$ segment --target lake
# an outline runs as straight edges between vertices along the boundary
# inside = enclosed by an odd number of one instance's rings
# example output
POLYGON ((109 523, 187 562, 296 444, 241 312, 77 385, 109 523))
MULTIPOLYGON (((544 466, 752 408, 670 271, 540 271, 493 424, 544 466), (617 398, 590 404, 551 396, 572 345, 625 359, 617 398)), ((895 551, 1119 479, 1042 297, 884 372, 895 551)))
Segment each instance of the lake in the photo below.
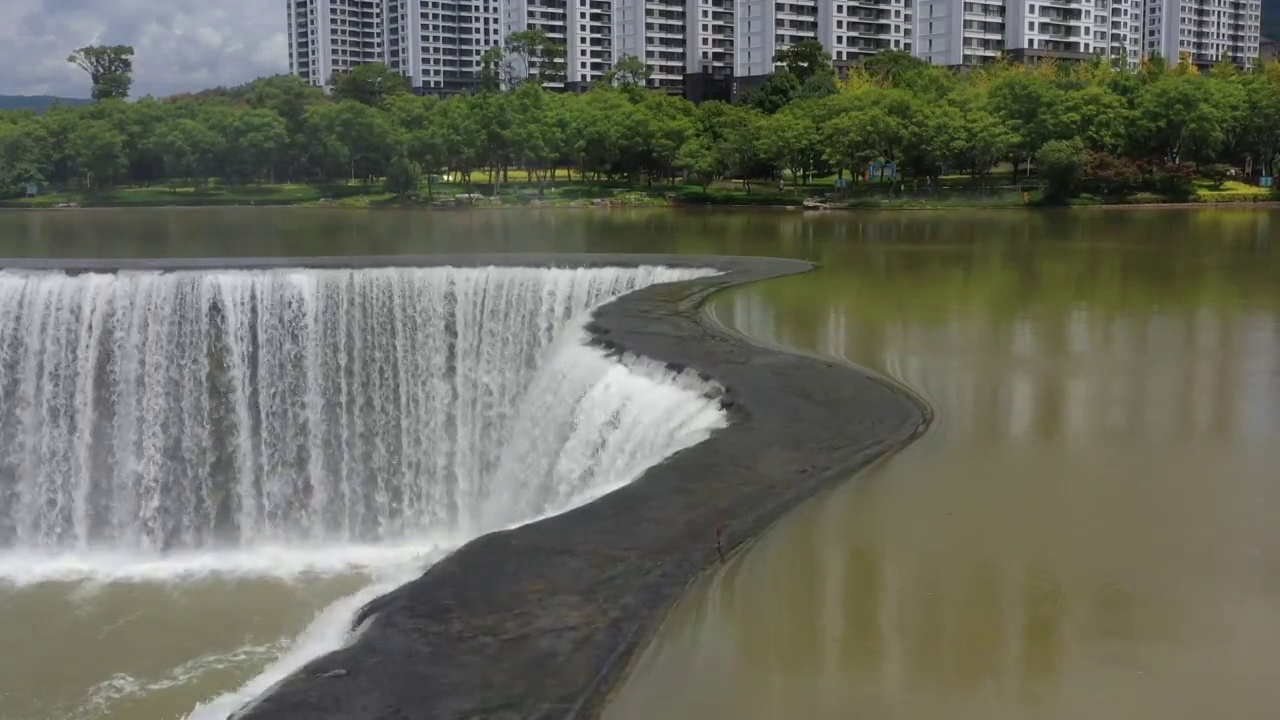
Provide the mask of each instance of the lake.
MULTIPOLYGON (((1275 480, 1280 454, 1280 212, 1268 209, 829 213, 701 210, 508 210, 453 212, 229 208, 0 213, 0 256, 64 258, 306 256, 492 252, 639 252, 785 256, 817 261, 819 270, 725 293, 708 308, 719 321, 761 341, 861 366, 910 388, 935 410, 936 420, 924 438, 851 482, 808 503, 690 590, 605 710, 608 718, 801 717, 1001 718, 1262 716, 1280 701, 1270 657, 1280 638, 1280 491, 1275 480)), ((0 718, 174 718, 254 677, 280 657, 325 608, 433 551, 416 546, 389 561, 305 562, 288 572, 259 557, 178 571, 134 560, 70 558, 40 563, 0 550, 0 647, 22 649, 0 655, 0 718)))

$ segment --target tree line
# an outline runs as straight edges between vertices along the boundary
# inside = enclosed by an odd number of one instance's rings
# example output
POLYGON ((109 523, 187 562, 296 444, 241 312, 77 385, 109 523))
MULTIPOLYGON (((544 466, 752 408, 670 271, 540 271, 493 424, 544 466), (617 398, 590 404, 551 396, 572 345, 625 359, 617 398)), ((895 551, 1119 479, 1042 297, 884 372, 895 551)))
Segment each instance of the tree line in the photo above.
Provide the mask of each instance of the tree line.
POLYGON ((721 179, 739 180, 749 193, 753 182, 803 183, 815 176, 837 174, 856 188, 870 166, 896 168, 894 183, 933 184, 945 175, 986 176, 1001 168, 1019 178, 1033 172, 1047 183, 1050 195, 1067 196, 1085 189, 1114 195, 1144 189, 1176 193, 1198 175, 1226 176, 1234 168, 1271 176, 1280 147, 1280 64, 1269 63, 1247 74, 1226 63, 1207 71, 1154 59, 1131 71, 1097 63, 994 64, 959 73, 893 51, 870 58, 839 82, 822 47, 800 45, 778 59, 786 65, 738 103, 690 101, 646 88, 644 64, 626 57, 607 79, 583 94, 555 92, 530 79, 492 77, 475 92, 442 99, 413 95, 399 74, 375 63, 338 78, 330 94, 291 76, 267 77, 242 86, 126 102, 130 66, 117 60, 95 64, 83 48, 73 59, 94 74, 96 103, 83 107, 55 107, 44 113, 0 112, 0 197, 20 194, 28 184, 96 190, 128 185, 202 186, 214 179, 227 185, 382 178, 394 193, 432 192, 431 177, 448 173, 465 184, 479 171, 498 186, 516 170, 536 184, 563 180, 644 183, 686 183, 704 188, 721 179))

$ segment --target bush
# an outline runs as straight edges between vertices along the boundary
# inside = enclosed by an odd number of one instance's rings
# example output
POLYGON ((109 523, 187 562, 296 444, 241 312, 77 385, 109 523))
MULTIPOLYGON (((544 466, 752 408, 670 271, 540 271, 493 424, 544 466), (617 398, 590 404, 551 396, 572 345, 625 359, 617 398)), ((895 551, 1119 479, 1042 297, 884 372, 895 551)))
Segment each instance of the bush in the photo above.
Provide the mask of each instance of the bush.
POLYGON ((1057 201, 1066 200, 1078 194, 1088 158, 1082 143, 1078 140, 1056 140, 1045 143, 1037 153, 1036 166, 1040 175, 1046 182, 1046 198, 1057 201))
POLYGON ((387 192, 391 192, 403 197, 416 193, 420 184, 422 176, 422 169, 418 164, 403 156, 398 156, 389 165, 384 187, 387 192))
POLYGON ((1194 195, 1194 182, 1196 178, 1196 169, 1193 163, 1169 163, 1152 169, 1151 177, 1157 191, 1173 198, 1184 199, 1194 195))
POLYGON ((1212 182, 1214 190, 1220 190, 1227 180, 1236 175, 1236 169, 1232 165, 1219 163, 1207 166, 1201 171, 1204 178, 1212 182))
POLYGON ((1105 197, 1121 197, 1136 191, 1141 187, 1143 179, 1141 168, 1131 160, 1114 156, 1103 152, 1089 153, 1084 175, 1084 185, 1105 197))

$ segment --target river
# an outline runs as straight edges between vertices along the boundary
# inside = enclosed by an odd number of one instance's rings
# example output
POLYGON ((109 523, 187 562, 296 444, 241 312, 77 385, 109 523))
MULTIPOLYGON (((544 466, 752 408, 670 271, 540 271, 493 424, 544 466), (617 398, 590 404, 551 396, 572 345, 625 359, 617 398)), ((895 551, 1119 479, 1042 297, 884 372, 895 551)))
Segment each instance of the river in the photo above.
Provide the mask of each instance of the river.
MULTIPOLYGON (((1274 480, 1280 415, 1280 212, 1254 209, 844 213, 633 210, 513 210, 441 212, 229 208, 1 213, 0 257, 225 257, 500 252, 660 252, 798 257, 822 263, 819 271, 733 291, 713 300, 714 317, 758 340, 867 367, 911 389, 934 408, 937 420, 922 440, 848 484, 807 504, 690 591, 606 709, 610 718, 674 717, 1147 718, 1254 717, 1280 702, 1269 656, 1280 639, 1280 492, 1274 480)), ((43 565, 0 550, 0 718, 173 718, 248 681, 281 657, 318 614, 406 559, 422 562, 433 550, 419 545, 394 558, 303 559, 252 553, 203 568, 78 559, 43 565)))

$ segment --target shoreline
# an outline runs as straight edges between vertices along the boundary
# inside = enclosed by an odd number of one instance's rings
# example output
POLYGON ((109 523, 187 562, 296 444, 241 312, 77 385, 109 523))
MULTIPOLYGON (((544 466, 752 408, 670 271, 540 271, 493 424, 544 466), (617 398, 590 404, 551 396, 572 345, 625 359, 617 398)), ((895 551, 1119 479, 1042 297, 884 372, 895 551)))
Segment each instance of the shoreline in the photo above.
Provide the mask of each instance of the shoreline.
POLYGON ((895 386, 852 367, 757 345, 717 324, 702 307, 711 294, 727 288, 814 269, 807 262, 761 258, 648 255, 528 254, 190 260, 0 260, 0 266, 18 269, 94 270, 437 265, 608 266, 646 264, 717 268, 721 275, 643 288, 601 307, 587 327, 592 343, 613 355, 632 354, 663 362, 673 369, 693 371, 725 388, 720 403, 731 419, 728 428, 646 470, 636 481, 588 504, 550 518, 478 538, 426 570, 420 577, 369 603, 355 620, 361 631, 342 649, 315 659, 234 714, 240 720, 278 718, 359 720, 392 717, 594 717, 689 585, 717 564, 715 526, 727 521, 724 548, 731 555, 796 506, 914 440, 927 428, 932 411, 895 386))
POLYGON ((426 204, 398 204, 368 205, 308 203, 228 203, 139 205, 127 204, 78 205, 73 207, 0 205, 0 213, 11 212, 20 213, 143 210, 254 209, 281 209, 286 208, 342 212, 361 211, 384 212, 456 212, 524 210, 583 211, 638 210, 675 210, 702 209, 820 212, 932 212, 955 211, 961 212, 1007 210, 1027 211, 1098 210, 1255 209, 1280 207, 1280 199, 1236 199, 1173 202, 1093 203, 1065 204, 967 204, 944 205, 868 204, 808 206, 801 203, 702 203, 692 202, 656 203, 544 204, 486 203, 471 205, 437 206, 426 204))

